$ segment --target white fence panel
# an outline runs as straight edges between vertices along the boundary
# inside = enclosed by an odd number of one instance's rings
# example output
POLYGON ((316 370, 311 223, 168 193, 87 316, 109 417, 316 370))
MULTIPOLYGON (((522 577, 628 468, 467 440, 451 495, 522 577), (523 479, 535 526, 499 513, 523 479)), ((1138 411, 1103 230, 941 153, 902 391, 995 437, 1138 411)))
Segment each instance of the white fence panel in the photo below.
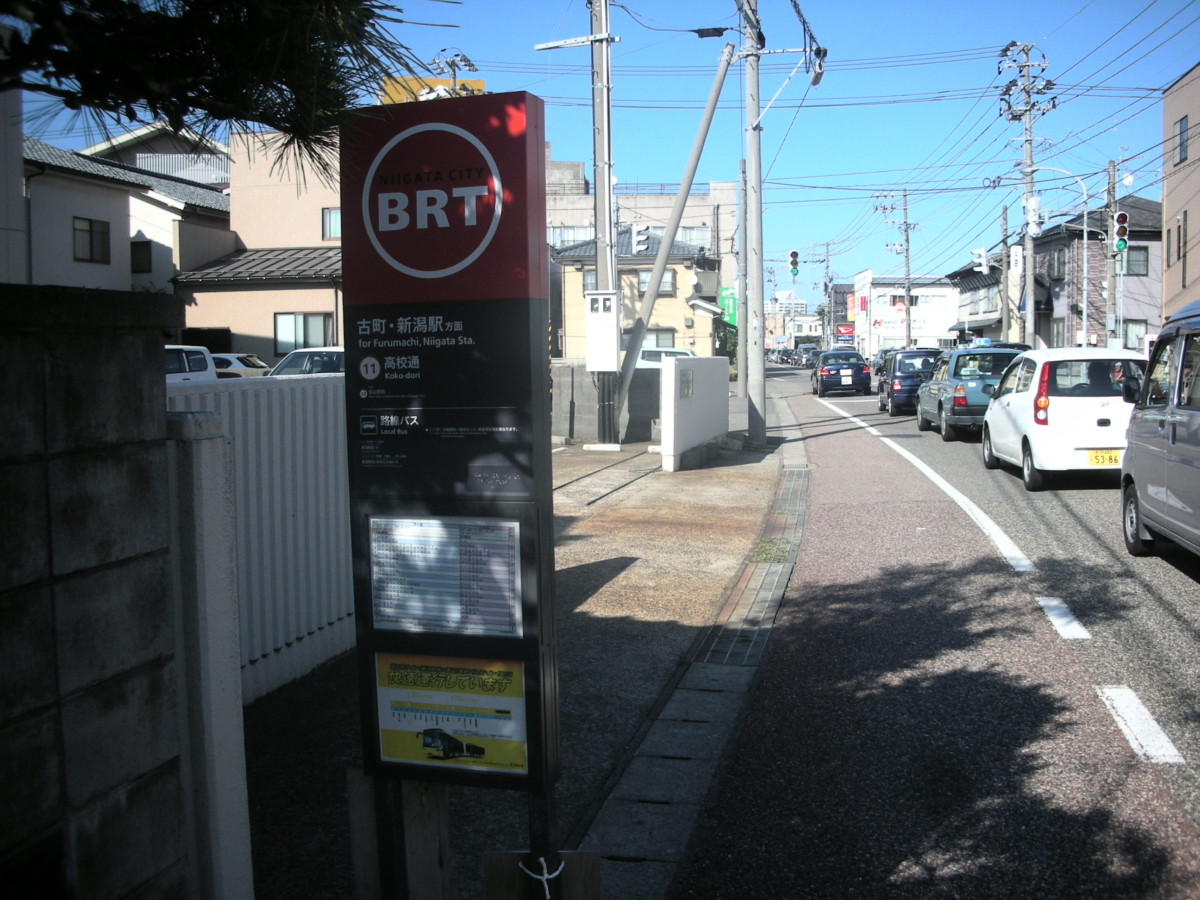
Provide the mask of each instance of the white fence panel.
POLYGON ((215 382, 167 385, 167 405, 170 410, 211 410, 219 413, 232 442, 237 524, 237 552, 243 698, 246 703, 297 677, 355 644, 343 374, 330 375, 226 379, 215 382))

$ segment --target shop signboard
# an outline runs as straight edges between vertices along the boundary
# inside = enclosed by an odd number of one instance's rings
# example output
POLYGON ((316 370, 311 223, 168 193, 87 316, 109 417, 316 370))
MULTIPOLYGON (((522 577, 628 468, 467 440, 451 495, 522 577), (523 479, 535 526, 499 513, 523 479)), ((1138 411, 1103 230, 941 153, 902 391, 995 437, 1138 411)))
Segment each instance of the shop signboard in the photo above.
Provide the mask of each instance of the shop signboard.
POLYGON ((358 109, 341 131, 342 236, 348 450, 354 579, 365 768, 372 774, 544 792, 558 775, 557 696, 552 598, 553 558, 548 347, 549 291, 545 236, 544 124, 542 102, 531 94, 516 92, 358 109))

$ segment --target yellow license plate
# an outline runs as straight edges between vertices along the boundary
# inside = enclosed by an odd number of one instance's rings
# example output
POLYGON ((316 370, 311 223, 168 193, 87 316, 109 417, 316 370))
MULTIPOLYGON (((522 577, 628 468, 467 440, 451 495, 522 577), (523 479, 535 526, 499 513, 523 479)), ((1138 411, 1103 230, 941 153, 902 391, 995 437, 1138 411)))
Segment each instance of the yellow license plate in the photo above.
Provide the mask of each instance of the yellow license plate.
POLYGON ((1090 466, 1115 466, 1120 465, 1120 450, 1094 450, 1088 451, 1088 461, 1090 466))

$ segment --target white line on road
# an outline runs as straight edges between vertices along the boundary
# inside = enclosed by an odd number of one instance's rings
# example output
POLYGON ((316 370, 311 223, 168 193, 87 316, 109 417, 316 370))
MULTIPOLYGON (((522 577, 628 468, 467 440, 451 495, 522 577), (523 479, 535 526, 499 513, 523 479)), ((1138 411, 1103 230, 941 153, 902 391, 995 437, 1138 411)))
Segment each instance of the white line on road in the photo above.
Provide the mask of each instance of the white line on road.
POLYGON ((993 543, 1004 559, 1016 572, 1036 572, 1036 567, 1020 550, 1012 539, 971 500, 951 485, 923 461, 891 440, 884 437, 875 428, 820 398, 819 402, 873 434, 881 437, 881 441, 911 463, 963 509, 993 543))
POLYGON ((1132 748, 1139 757, 1149 762, 1165 764, 1184 764, 1185 760, 1131 688, 1109 685, 1095 688, 1101 699, 1110 712, 1132 748))
POLYGON ((565 447, 559 447, 552 450, 552 453, 555 453, 563 451, 569 448, 565 447))
POLYGON ((1090 632, 1075 617, 1062 599, 1050 597, 1037 597, 1036 600, 1043 609, 1053 626, 1062 638, 1069 640, 1091 640, 1090 632))

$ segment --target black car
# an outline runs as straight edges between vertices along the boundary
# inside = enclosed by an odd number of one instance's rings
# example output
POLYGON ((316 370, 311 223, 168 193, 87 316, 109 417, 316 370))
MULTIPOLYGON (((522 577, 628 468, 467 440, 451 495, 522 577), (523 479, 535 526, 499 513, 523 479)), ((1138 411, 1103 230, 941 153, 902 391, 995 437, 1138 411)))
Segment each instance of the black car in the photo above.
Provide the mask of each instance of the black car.
POLYGON ((811 381, 812 393, 824 398, 828 391, 851 391, 867 395, 871 393, 871 370, 865 359, 856 351, 825 351, 817 359, 812 370, 811 381))
POLYGON ((935 361, 942 352, 939 348, 899 350, 887 357, 879 382, 877 394, 878 407, 880 411, 887 410, 889 416, 898 416, 906 409, 915 409, 918 387, 929 377, 935 361))

